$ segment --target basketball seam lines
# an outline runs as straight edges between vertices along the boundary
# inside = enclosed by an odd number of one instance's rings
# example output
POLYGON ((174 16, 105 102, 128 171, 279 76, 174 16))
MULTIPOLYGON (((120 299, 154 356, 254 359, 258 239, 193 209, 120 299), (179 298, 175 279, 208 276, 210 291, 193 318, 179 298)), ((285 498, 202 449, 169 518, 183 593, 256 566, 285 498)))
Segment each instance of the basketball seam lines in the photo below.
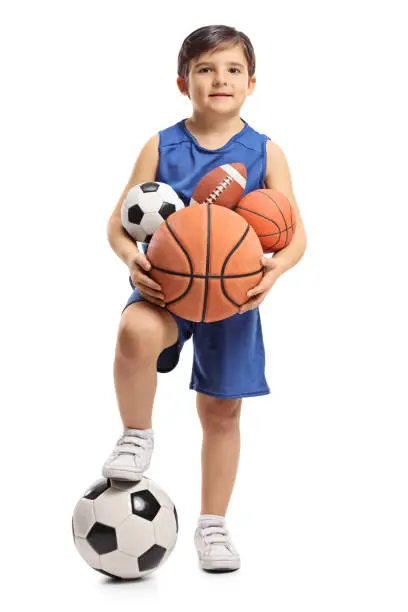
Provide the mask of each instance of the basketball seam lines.
POLYGON ((207 307, 208 293, 208 276, 210 261, 210 248, 211 226, 210 228, 211 221, 210 206, 208 206, 207 213, 207 243, 206 266, 206 271, 205 288, 203 308, 202 317, 201 323, 205 321, 205 316, 207 307))
MULTIPOLYGON (((194 271, 193 270, 193 267, 192 262, 188 253, 184 247, 183 246, 181 242, 175 234, 170 225, 167 218, 166 222, 166 226, 176 242, 180 247, 184 253, 187 258, 188 263, 190 268, 190 272, 194 271)), ((191 276, 189 284, 184 293, 176 299, 172 301, 167 303, 167 304, 171 304, 181 299, 188 293, 190 289, 193 282, 193 277, 191 276)), ((156 266, 151 266, 154 267, 156 266)))
POLYGON ((259 273, 263 271, 263 266, 259 271, 238 275, 223 275, 224 271, 229 259, 242 243, 250 230, 250 226, 248 222, 243 235, 227 256, 222 267, 221 275, 208 275, 209 268, 210 242, 210 224, 211 218, 210 214, 211 206, 208 206, 207 216, 208 220, 207 227, 207 248, 206 275, 198 275, 192 274, 193 267, 192 262, 188 253, 183 246, 170 226, 168 220, 165 221, 166 226, 176 242, 180 247, 186 256, 188 261, 191 273, 190 274, 173 272, 173 271, 163 269, 156 266, 152 265, 152 269, 176 276, 186 277, 190 276, 190 281, 185 292, 174 300, 167 302, 167 306, 181 300, 189 291, 193 282, 194 278, 205 278, 205 290, 202 322, 204 322, 206 313, 208 292, 208 281, 212 278, 219 278, 221 281, 221 289, 224 295, 234 306, 239 307, 240 305, 230 298, 225 289, 224 284, 224 279, 248 277, 259 273))
POLYGON ((235 211, 238 210, 242 210, 251 213, 264 219, 276 225, 277 227, 277 223, 272 219, 256 211, 251 210, 241 206, 238 204, 235 209, 235 211))
MULTIPOLYGON (((285 217, 281 209, 278 204, 270 195, 259 190, 261 194, 271 200, 275 205, 281 214, 285 224, 285 228, 274 234, 258 234, 258 237, 261 238, 271 236, 275 236, 279 235, 279 240, 282 233, 286 232, 285 244, 282 248, 287 245, 288 232, 291 228, 295 231, 297 223, 295 219, 293 222, 292 207, 290 205, 290 217, 291 225, 289 226, 287 225, 285 217)), ((256 211, 251 210, 239 205, 234 210, 242 210, 260 217, 270 222, 279 228, 278 224, 273 220, 267 217, 256 211)), ((273 248, 273 244, 272 247, 267 248, 273 248)))
POLYGON ((215 275, 193 274, 191 275, 187 273, 176 272, 162 268, 152 265, 152 269, 162 272, 166 274, 182 277, 190 277, 193 279, 206 279, 204 278, 213 279, 226 279, 226 280, 251 276, 257 274, 263 270, 263 268, 252 272, 242 274, 232 275, 215 275))
MULTIPOLYGON (((285 217, 278 203, 268 194, 263 191, 260 193, 272 201, 275 205, 281 214, 286 228, 287 228, 287 225, 285 217)), ((285 242, 282 248, 284 248, 287 244, 288 234, 286 234, 285 242)), ((292 207, 290 205, 290 212, 292 207)))
POLYGON ((247 226, 243 235, 236 245, 231 251, 229 255, 227 256, 225 260, 222 268, 221 271, 222 276, 221 277, 221 288, 223 293, 228 300, 237 307, 239 307, 239 304, 238 304, 233 300, 228 295, 224 287, 224 278, 223 273, 227 264, 229 259, 231 258, 233 254, 238 248, 242 243, 250 230, 250 226, 247 222, 247 226))
POLYGON ((235 211, 237 210, 241 210, 262 218, 268 221, 272 224, 276 226, 279 230, 278 232, 269 234, 257 234, 259 238, 260 237, 273 236, 278 235, 284 232, 294 228, 296 227, 296 222, 289 226, 286 226, 286 228, 281 230, 278 225, 274 220, 267 217, 256 211, 254 211, 238 205, 235 209, 235 211))
POLYGON ((289 231, 291 229, 295 228, 296 224, 292 224, 294 225, 289 226, 285 229, 279 230, 279 232, 272 233, 268 234, 258 234, 258 236, 259 238, 264 237, 275 236, 279 235, 279 236, 285 232, 289 231))

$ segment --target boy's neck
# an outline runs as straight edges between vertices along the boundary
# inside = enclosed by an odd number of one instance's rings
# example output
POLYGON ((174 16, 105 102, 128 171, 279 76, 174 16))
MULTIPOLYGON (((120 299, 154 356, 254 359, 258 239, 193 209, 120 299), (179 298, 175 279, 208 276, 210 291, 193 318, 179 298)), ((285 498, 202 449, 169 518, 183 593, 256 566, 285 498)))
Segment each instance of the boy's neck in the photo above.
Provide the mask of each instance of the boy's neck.
POLYGON ((241 119, 240 116, 227 117, 223 116, 219 117, 215 116, 200 116, 193 113, 192 117, 188 118, 185 123, 187 127, 193 135, 204 136, 208 136, 216 138, 237 133, 242 130, 245 124, 241 119))

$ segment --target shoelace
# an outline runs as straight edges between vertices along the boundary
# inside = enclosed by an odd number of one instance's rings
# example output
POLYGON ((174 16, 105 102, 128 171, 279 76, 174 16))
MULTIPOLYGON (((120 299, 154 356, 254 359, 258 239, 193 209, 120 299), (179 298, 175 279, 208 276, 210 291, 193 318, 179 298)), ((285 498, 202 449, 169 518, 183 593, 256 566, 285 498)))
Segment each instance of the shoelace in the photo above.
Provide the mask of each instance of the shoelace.
POLYGON ((148 444, 148 440, 144 437, 140 436, 136 434, 137 435, 125 435, 120 438, 117 443, 117 448, 115 449, 118 454, 120 453, 139 455, 147 448, 148 444))

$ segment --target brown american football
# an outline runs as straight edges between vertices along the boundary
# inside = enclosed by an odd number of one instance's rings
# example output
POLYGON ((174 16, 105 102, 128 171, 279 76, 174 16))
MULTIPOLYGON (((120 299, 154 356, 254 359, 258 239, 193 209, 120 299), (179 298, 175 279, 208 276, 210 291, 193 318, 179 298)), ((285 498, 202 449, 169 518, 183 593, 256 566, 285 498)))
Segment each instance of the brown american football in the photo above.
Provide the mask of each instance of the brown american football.
POLYGON ((217 204, 232 209, 238 204, 242 197, 245 190, 247 174, 246 167, 241 163, 231 163, 222 165, 215 168, 206 174, 199 182, 194 190, 190 201, 190 205, 205 204, 217 204))

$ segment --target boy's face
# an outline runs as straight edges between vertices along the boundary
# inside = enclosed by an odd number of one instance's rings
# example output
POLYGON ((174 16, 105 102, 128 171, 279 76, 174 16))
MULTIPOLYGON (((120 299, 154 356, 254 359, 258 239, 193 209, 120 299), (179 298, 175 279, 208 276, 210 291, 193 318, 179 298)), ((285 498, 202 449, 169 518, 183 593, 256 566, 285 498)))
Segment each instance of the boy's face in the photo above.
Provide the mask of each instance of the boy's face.
POLYGON ((247 63, 241 44, 226 49, 207 52, 191 61, 187 80, 178 76, 177 83, 179 88, 182 93, 190 98, 194 108, 202 113, 208 113, 225 114, 230 116, 238 113, 247 96, 252 94, 256 80, 255 76, 249 79, 247 63), (222 97, 214 94, 224 94, 222 97))

